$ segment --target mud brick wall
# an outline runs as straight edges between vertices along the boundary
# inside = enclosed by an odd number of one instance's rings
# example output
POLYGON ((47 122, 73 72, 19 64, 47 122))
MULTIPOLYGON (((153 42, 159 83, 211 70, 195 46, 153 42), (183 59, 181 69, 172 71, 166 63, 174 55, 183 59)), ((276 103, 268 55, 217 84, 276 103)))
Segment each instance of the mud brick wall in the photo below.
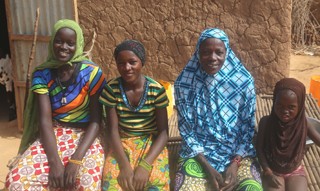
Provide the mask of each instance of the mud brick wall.
POLYGON ((96 42, 92 54, 95 62, 102 66, 108 79, 118 76, 115 63, 112 55, 116 45, 125 39, 137 39, 145 45, 147 52, 147 62, 143 73, 157 79, 163 79, 173 83, 176 78, 193 53, 197 39, 201 31, 209 27, 218 27, 225 30, 229 36, 232 48, 247 68, 254 76, 258 93, 270 93, 276 81, 289 75, 291 20, 291 0, 268 0, 264 1, 258 0, 204 0, 200 1, 192 0, 116 0, 78 0, 79 21, 84 30, 86 42, 89 43, 94 30, 97 34, 96 42))

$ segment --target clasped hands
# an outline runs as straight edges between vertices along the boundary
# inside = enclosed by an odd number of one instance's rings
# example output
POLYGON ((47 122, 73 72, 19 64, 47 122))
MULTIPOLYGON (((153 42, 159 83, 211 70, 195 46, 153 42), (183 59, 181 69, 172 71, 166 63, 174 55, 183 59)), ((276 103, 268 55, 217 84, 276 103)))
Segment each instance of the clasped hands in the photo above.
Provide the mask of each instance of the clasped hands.
POLYGON ((231 163, 224 173, 221 174, 213 168, 209 169, 208 170, 208 181, 211 188, 215 191, 232 191, 235 186, 236 186, 237 182, 237 173, 238 167, 236 163, 231 163))
POLYGON ((120 171, 119 175, 117 179, 119 184, 124 191, 143 191, 146 186, 149 179, 149 176, 150 172, 140 166, 137 166, 134 170, 130 167, 127 167, 120 169, 120 171))

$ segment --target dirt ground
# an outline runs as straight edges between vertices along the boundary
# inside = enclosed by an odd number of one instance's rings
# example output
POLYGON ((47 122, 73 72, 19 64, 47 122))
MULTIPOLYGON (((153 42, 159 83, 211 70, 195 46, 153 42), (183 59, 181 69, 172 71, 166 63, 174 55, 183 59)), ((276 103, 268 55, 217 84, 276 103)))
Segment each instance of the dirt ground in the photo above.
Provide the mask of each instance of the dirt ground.
MULTIPOLYGON (((7 122, 7 115, 4 111, 0 111, 0 152, 1 150, 0 157, 0 189, 4 187, 5 176, 8 172, 6 165, 9 160, 16 155, 20 140, 21 135, 18 131, 17 126, 17 121, 7 122)), ((305 84, 308 93, 309 91, 309 87, 311 76, 320 75, 320 56, 309 56, 295 55, 291 55, 290 73, 290 77, 296 78, 305 84)))

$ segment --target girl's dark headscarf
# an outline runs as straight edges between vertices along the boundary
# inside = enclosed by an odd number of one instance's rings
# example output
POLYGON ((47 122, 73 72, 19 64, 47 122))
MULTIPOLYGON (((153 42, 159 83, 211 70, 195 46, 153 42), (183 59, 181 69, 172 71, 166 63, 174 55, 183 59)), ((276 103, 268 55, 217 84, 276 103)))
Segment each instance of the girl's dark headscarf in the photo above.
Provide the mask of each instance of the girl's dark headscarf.
POLYGON ((273 103, 272 110, 267 122, 266 131, 266 137, 264 145, 264 149, 265 153, 268 163, 272 170, 278 173, 286 174, 291 172, 297 168, 301 163, 304 156, 305 150, 307 131, 307 123, 305 113, 305 87, 302 83, 297 80, 293 78, 285 78, 276 83, 273 95, 273 103), (298 102, 298 113, 295 119, 291 121, 286 124, 281 124, 279 119, 275 113, 275 101, 280 92, 284 90, 291 90, 296 94, 298 102))
POLYGON ((143 45, 143 44, 138 41, 134 40, 126 40, 124 41, 118 45, 117 46, 114 51, 114 58, 117 59, 118 54, 122 51, 127 50, 132 51, 141 61, 144 66, 145 62, 145 49, 143 45))

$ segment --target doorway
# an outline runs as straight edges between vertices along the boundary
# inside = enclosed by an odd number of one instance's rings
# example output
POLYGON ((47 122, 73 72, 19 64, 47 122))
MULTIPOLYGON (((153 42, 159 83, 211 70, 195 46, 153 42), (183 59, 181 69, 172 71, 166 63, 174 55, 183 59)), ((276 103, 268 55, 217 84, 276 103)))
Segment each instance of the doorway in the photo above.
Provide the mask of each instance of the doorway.
POLYGON ((5 27, 0 27, 0 121, 11 121, 15 119, 16 115, 14 89, 12 75, 12 69, 13 67, 11 62, 11 58, 9 42, 9 38, 7 25, 7 21, 5 5, 5 1, 0 1, 0 24, 5 27))

